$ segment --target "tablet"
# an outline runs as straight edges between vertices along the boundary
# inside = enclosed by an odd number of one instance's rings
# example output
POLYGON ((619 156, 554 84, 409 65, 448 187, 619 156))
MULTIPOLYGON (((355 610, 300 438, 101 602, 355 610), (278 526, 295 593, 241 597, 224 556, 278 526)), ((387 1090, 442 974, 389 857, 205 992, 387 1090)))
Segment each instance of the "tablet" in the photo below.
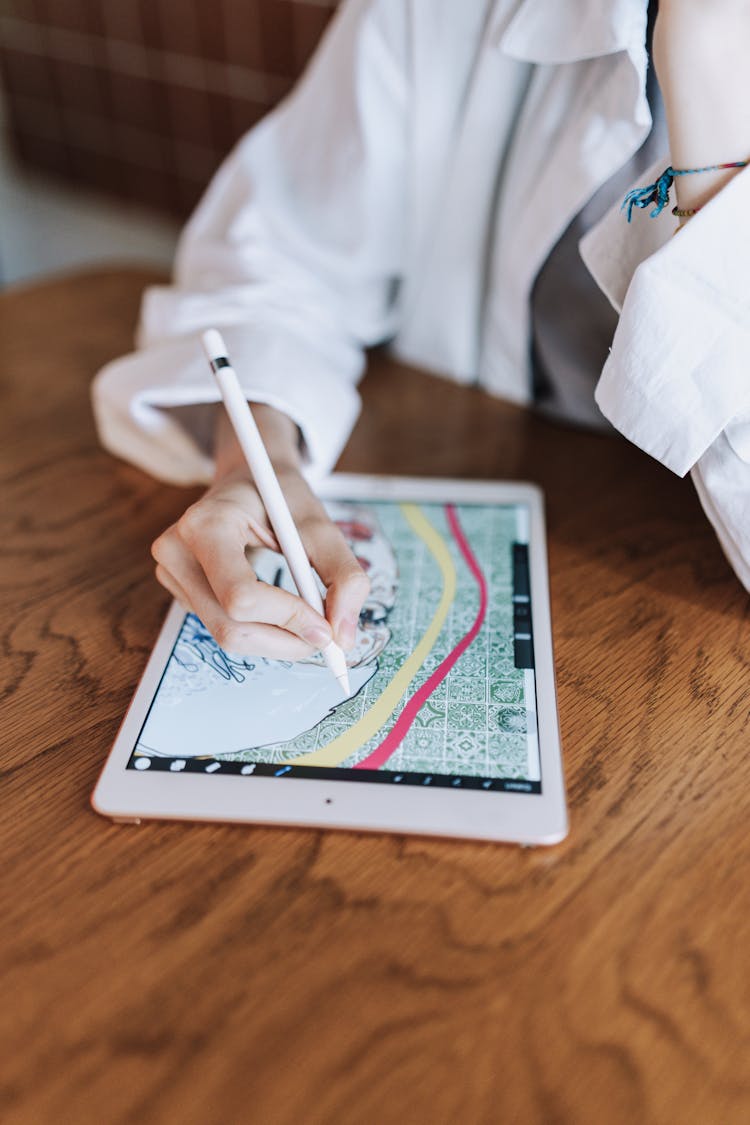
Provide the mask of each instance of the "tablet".
MULTIPOLYGON (((122 822, 161 818, 312 826, 460 837, 548 845, 566 836, 567 820, 556 705, 542 497, 530 484, 340 475, 332 475, 317 490, 370 578, 371 590, 360 617, 356 646, 348 656, 351 690, 347 699, 319 655, 298 663, 235 655, 221 650, 198 618, 173 604, 91 799, 95 811, 122 822)), ((261 580, 294 590, 282 556, 259 550, 252 561, 261 580)))

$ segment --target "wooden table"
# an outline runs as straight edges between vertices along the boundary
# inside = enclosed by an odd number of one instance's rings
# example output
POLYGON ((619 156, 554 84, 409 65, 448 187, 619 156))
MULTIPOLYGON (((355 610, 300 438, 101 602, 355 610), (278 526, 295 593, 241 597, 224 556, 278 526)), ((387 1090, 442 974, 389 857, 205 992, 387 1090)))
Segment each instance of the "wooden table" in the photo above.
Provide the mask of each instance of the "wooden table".
POLYGON ((163 823, 116 827, 90 811, 88 798, 165 612, 168 599, 153 579, 148 544, 196 493, 165 487, 99 450, 89 410, 88 383, 100 364, 128 349, 144 274, 114 272, 79 275, 2 295, 3 664, 1 1117, 7 1123, 427 1123, 665 1123, 725 1125, 750 1121, 748 954, 750 947, 750 764, 748 599, 722 557, 691 488, 619 438, 574 433, 487 398, 376 358, 364 387, 365 413, 340 465, 346 469, 533 479, 546 489, 560 712, 572 818, 571 837, 551 850, 332 832, 163 823))

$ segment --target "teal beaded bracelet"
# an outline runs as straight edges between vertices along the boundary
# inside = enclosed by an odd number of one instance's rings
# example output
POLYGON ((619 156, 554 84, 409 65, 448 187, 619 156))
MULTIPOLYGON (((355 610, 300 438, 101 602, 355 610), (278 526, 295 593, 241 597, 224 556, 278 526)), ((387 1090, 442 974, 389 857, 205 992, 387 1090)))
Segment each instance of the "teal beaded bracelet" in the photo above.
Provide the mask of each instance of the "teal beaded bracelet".
MULTIPOLYGON (((625 197, 621 209, 627 208, 627 220, 631 221, 634 208, 644 209, 654 202, 654 207, 649 213, 652 218, 658 216, 669 201, 669 191, 675 178, 678 176, 746 167, 750 161, 744 160, 688 169, 675 169, 669 166, 653 184, 646 187, 633 189, 625 197)), ((699 208, 682 211, 674 207, 672 213, 682 217, 688 217, 696 212, 699 208)))

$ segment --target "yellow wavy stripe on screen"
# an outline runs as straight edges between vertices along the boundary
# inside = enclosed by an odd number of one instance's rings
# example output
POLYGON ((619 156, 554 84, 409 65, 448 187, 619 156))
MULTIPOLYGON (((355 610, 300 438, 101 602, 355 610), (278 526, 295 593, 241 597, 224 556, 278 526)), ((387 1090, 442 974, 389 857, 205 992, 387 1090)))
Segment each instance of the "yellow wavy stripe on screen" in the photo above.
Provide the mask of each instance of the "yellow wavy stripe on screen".
POLYGON ((350 729, 318 750, 294 759, 289 759, 288 764, 335 767, 370 739, 383 727, 402 699, 411 681, 433 648, 444 624, 455 595, 456 583, 456 571, 446 542, 416 505, 404 504, 399 506, 404 517, 417 535, 421 538, 435 559, 441 571, 443 587, 439 603, 430 624, 415 648, 372 706, 350 729))

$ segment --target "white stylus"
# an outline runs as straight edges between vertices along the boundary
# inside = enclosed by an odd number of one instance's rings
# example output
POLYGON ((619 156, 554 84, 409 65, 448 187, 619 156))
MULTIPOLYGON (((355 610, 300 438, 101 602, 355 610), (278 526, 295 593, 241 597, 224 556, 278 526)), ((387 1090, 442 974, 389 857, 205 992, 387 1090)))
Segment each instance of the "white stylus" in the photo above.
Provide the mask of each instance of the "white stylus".
MULTIPOLYGON (((202 344, 220 389, 227 412, 265 508, 268 518, 300 596, 312 608, 324 616, 323 601, 306 552, 284 496, 251 410, 228 358, 225 344, 219 332, 212 329, 202 333, 202 344)), ((321 654, 347 697, 351 694, 346 660, 342 649, 332 640, 321 654)))

